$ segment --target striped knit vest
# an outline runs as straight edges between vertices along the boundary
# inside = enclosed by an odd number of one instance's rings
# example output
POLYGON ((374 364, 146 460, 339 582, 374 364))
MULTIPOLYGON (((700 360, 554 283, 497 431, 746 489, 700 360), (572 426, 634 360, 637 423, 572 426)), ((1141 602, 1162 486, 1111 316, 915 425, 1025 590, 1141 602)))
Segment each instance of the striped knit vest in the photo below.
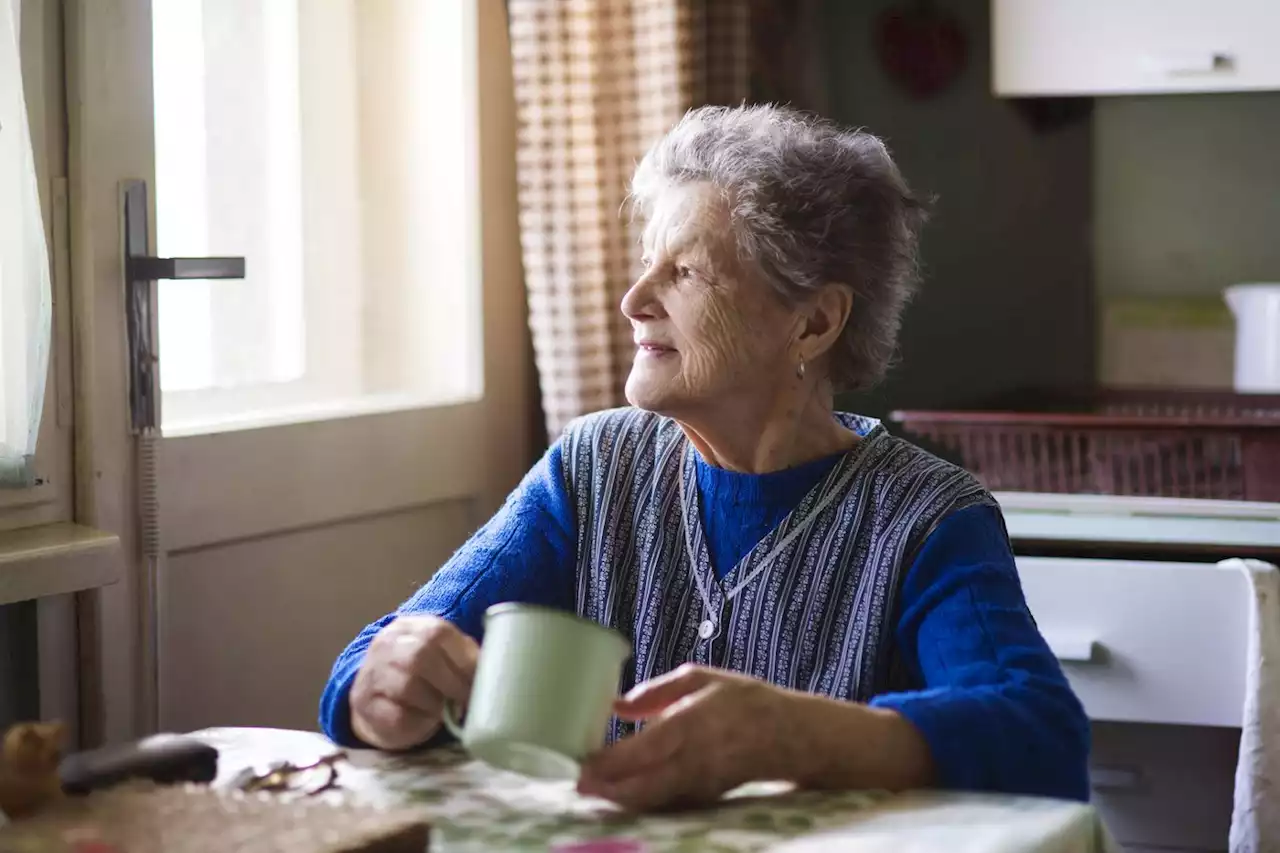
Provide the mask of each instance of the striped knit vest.
MULTIPOLYGON (((577 518, 577 610, 580 615, 617 630, 633 642, 634 654, 623 674, 622 691, 689 662, 746 673, 778 685, 860 702, 886 690, 910 688, 910 678, 894 655, 895 602, 902 574, 933 527, 949 512, 993 500, 971 475, 892 435, 876 421, 843 413, 838 418, 864 437, 770 534, 721 581, 712 570, 701 527, 694 451, 675 421, 641 410, 619 409, 586 416, 569 425, 563 439, 565 476, 577 518), (787 544, 752 578, 753 567, 786 539, 787 544)), ((628 734, 632 726, 614 720, 610 740, 628 734)))

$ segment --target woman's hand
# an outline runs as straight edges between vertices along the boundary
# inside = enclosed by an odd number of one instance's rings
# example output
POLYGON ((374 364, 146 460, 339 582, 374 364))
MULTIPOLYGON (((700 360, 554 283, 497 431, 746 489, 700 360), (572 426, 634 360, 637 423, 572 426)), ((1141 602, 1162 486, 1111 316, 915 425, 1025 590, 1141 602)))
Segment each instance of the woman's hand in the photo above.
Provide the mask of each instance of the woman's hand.
POLYGON ((375 635, 354 681, 349 698, 353 731, 362 741, 380 749, 395 750, 410 748, 428 740, 439 729, 445 701, 453 701, 460 710, 469 697, 479 649, 475 641, 446 620, 430 616, 400 616, 375 635))
POLYGON ((897 712, 781 688, 745 675, 686 664, 670 673, 642 684, 616 703, 615 711, 622 719, 647 721, 642 731, 595 754, 584 765, 578 787, 579 793, 606 798, 635 811, 708 804, 742 783, 757 780, 787 780, 809 788, 838 789, 880 788, 892 790, 923 787, 934 783, 932 755, 920 732, 897 712))
POLYGON ((636 811, 713 802, 730 789, 750 780, 788 778, 787 755, 792 742, 787 735, 794 693, 744 675, 686 664, 670 673, 640 685, 615 704, 615 712, 624 720, 648 722, 638 734, 620 741, 591 757, 584 765, 578 788, 580 793, 606 798, 636 811))

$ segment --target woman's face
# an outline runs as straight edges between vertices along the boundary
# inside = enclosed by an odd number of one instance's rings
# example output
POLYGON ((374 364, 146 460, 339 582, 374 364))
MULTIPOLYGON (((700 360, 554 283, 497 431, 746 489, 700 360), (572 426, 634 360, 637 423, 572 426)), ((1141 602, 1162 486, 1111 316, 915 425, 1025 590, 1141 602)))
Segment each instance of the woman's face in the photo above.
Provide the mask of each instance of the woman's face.
POLYGON ((784 386, 795 381, 796 362, 790 351, 799 318, 760 277, 745 275, 737 264, 726 209, 713 188, 705 184, 689 184, 669 188, 656 199, 643 239, 644 273, 625 295, 620 306, 631 322, 638 349, 626 386, 627 399, 635 406, 681 419, 712 406, 769 405, 784 386))

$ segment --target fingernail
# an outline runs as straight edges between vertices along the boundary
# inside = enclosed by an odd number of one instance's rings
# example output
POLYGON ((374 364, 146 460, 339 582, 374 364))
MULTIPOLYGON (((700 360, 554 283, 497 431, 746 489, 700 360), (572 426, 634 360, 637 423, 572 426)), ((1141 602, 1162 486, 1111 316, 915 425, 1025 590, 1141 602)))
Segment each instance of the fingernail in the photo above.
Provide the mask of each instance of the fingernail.
POLYGON ((580 787, 577 792, 582 796, 604 799, 610 799, 608 787, 596 785, 592 786, 580 787))

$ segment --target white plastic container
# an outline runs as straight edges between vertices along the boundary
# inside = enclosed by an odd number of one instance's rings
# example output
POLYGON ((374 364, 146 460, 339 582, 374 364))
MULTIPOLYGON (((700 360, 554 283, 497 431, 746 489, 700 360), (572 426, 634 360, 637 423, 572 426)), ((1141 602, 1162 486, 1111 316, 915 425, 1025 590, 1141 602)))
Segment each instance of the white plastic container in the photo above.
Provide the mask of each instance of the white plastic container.
POLYGON ((1280 393, 1280 282, 1270 283, 1242 283, 1227 288, 1223 297, 1236 319, 1234 378, 1235 390, 1242 393, 1280 393))

